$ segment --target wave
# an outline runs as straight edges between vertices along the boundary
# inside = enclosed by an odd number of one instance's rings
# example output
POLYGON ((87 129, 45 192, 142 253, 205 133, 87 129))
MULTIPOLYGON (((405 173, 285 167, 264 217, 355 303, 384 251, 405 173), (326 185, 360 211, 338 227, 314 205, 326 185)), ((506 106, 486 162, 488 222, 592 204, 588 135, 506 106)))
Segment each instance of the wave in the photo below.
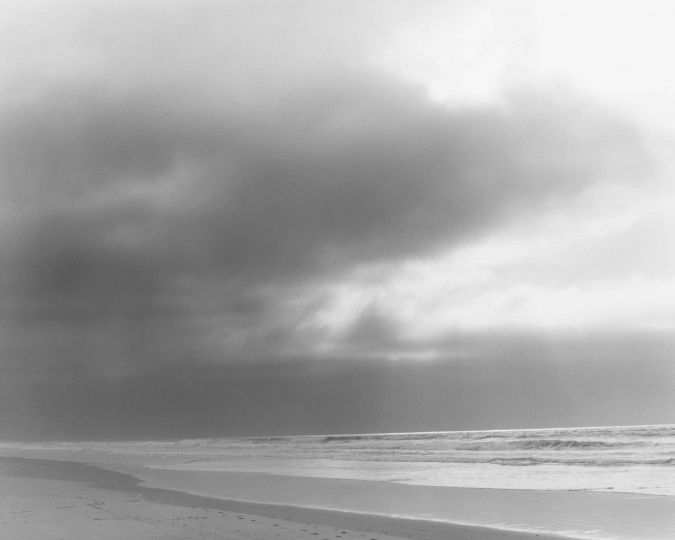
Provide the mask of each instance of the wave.
POLYGON ((602 441, 550 439, 538 440, 527 439, 523 441, 519 440, 506 442, 502 441, 483 441, 476 443, 465 443, 457 445, 454 449, 464 451, 497 451, 520 450, 602 450, 625 448, 638 448, 646 445, 642 442, 608 442, 602 441))
POLYGON ((627 442, 611 442, 594 440, 554 439, 542 439, 538 440, 533 440, 519 441, 512 443, 513 447, 526 450, 547 449, 559 450, 580 449, 601 449, 620 448, 641 446, 643 444, 635 441, 627 442))
POLYGON ((322 442, 326 443, 333 442, 346 442, 368 440, 377 440, 383 438, 376 435, 331 435, 323 438, 322 442))
POLYGON ((599 467, 634 466, 646 465, 653 466, 663 465, 668 466, 675 465, 675 458, 653 459, 636 460, 620 459, 593 460, 575 459, 546 459, 530 457, 497 458, 486 460, 483 462, 501 465, 525 466, 542 465, 566 465, 589 466, 599 467))
POLYGON ((624 446, 645 445, 649 439, 657 442, 661 438, 675 437, 675 426, 643 426, 588 428, 566 428, 513 430, 388 433, 339 434, 288 436, 274 436, 233 439, 213 439, 201 440, 210 444, 221 444, 226 446, 234 444, 255 445, 285 445, 300 446, 316 444, 329 445, 333 443, 355 444, 366 443, 385 444, 389 442, 424 443, 444 445, 479 442, 488 444, 507 443, 513 448, 530 449, 571 449, 614 448, 624 446))
POLYGON ((222 459, 239 458, 282 460, 317 460, 347 462, 464 463, 507 465, 535 465, 628 466, 635 465, 671 467, 675 465, 675 426, 643 426, 595 428, 444 432, 337 434, 324 435, 276 436, 230 439, 223 438, 187 439, 172 441, 155 441, 104 443, 53 444, 61 448, 84 449, 117 453, 146 453, 161 456, 174 456, 182 460, 222 459))

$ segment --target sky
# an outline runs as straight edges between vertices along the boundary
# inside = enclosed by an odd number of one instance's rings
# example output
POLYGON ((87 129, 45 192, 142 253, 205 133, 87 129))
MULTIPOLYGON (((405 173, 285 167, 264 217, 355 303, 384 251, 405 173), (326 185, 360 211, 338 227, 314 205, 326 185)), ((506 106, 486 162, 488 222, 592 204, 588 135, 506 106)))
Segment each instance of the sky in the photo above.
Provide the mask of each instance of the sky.
POLYGON ((674 5, 670 1, 564 0, 285 0, 8 0, 0 10, 0 439, 130 439, 675 423, 675 139, 674 5))

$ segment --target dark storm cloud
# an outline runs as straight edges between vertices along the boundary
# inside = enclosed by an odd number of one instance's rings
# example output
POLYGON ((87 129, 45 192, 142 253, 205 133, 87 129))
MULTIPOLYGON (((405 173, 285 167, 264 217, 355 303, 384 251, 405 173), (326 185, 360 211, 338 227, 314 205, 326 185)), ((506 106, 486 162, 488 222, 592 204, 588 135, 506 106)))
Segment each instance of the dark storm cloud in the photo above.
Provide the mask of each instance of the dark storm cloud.
POLYGON ((460 243, 553 198, 570 195, 609 175, 628 175, 647 166, 638 137, 629 127, 580 102, 516 96, 506 112, 492 109, 448 111, 429 103, 419 92, 379 76, 350 78, 345 75, 299 91, 274 109, 241 117, 236 109, 210 114, 197 103, 174 102, 160 92, 152 101, 131 93, 111 98, 99 92, 57 94, 27 108, 10 111, 11 121, 3 125, 4 169, 17 218, 8 270, 12 312, 37 331, 50 320, 79 334, 85 325, 128 320, 133 327, 160 325, 186 313, 182 303, 197 311, 190 290, 221 302, 210 307, 225 327, 260 335, 280 330, 274 318, 289 289, 335 276, 366 263, 399 261, 460 243))
POLYGON ((248 276, 285 274, 386 259, 404 258, 457 242, 537 203, 581 189, 608 175, 631 176, 647 165, 637 135, 628 127, 583 104, 554 103, 527 95, 514 100, 507 113, 494 110, 447 111, 428 103, 422 95, 383 78, 338 82, 306 90, 265 117, 250 116, 245 124, 232 110, 213 118, 195 104, 168 103, 164 96, 139 102, 134 94, 110 100, 100 96, 58 95, 55 101, 31 107, 24 118, 18 113, 3 128, 5 172, 10 179, 8 188, 20 201, 26 198, 56 207, 64 227, 76 227, 84 204, 105 216, 84 216, 104 237, 129 219, 130 212, 137 211, 138 231, 170 255, 192 254, 196 264, 227 268, 231 273, 248 276), (158 207, 151 197, 173 182, 181 190, 166 207, 158 207))

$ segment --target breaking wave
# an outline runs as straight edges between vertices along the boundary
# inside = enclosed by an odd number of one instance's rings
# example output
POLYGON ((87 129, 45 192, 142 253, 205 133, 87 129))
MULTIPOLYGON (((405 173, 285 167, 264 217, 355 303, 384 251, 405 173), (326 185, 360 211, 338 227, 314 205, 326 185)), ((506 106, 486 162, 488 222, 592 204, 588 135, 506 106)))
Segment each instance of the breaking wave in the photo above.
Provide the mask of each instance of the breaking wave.
POLYGON ((553 439, 545 439, 541 440, 533 440, 519 441, 512 443, 514 447, 525 449, 552 449, 556 450, 579 449, 596 449, 619 448, 631 447, 642 444, 635 442, 610 442, 594 440, 575 440, 553 439))

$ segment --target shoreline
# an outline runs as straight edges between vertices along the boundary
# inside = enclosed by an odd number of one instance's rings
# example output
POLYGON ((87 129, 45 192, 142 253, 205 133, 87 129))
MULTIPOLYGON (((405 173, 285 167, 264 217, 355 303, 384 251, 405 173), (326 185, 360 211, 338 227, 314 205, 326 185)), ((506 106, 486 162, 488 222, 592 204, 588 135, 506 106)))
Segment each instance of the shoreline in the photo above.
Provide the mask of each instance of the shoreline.
POLYGON ((406 519, 473 525, 502 530, 532 532, 542 535, 558 535, 564 538, 631 540, 672 540, 675 529, 675 501, 673 497, 585 491, 547 491, 421 486, 375 481, 284 476, 256 472, 190 471, 166 469, 108 462, 101 465, 142 478, 146 486, 174 488, 200 495, 225 499, 248 500, 304 506, 321 506, 370 515, 399 516, 406 519))
POLYGON ((262 503, 212 497, 171 489, 144 485, 141 478, 109 468, 102 464, 91 464, 82 462, 38 459, 18 457, 1 457, 0 464, 5 476, 34 480, 42 482, 66 482, 96 490, 121 492, 127 494, 138 494, 145 502, 168 506, 244 514, 293 524, 310 525, 368 533, 381 537, 434 540, 487 540, 498 539, 527 540, 537 538, 551 540, 562 540, 576 537, 537 532, 529 532, 474 525, 467 525, 445 521, 429 520, 289 505, 262 503))

